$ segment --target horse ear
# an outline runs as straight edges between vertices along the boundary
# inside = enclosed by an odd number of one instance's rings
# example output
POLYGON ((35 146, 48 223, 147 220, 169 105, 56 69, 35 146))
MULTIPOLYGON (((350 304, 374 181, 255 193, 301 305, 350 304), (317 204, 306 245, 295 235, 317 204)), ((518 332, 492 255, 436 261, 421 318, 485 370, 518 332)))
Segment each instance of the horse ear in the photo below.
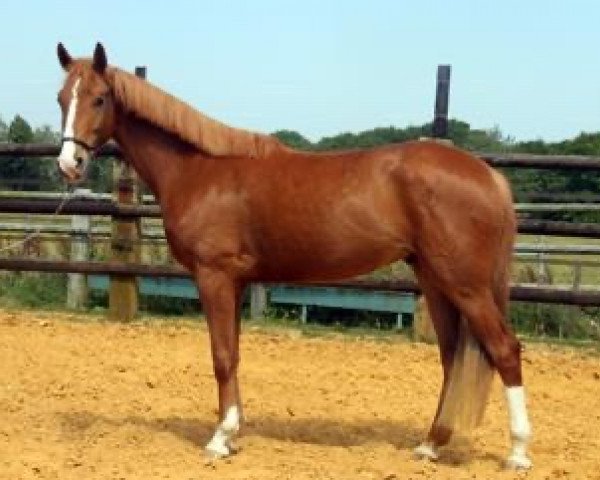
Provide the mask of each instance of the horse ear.
POLYGON ((60 41, 57 46, 57 53, 60 64, 65 71, 67 71, 72 63, 72 58, 64 46, 60 41))
POLYGON ((94 51, 93 60, 93 68, 97 73, 102 74, 105 72, 107 65, 107 61, 106 54, 104 48, 101 43, 97 43, 94 51))

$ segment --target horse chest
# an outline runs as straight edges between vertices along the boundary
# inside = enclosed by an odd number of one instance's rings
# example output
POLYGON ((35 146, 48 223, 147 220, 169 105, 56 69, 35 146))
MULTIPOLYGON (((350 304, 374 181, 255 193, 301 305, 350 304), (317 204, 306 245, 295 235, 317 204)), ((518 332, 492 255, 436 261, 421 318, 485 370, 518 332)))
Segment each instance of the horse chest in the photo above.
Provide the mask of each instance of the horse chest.
POLYGON ((248 247, 243 230, 234 209, 219 209, 211 211, 207 209, 197 208, 191 208, 180 213, 167 211, 164 215, 164 224, 166 237, 173 254, 178 261, 192 271, 198 265, 203 265, 229 271, 233 274, 241 276, 250 274, 256 262, 255 258, 248 247))

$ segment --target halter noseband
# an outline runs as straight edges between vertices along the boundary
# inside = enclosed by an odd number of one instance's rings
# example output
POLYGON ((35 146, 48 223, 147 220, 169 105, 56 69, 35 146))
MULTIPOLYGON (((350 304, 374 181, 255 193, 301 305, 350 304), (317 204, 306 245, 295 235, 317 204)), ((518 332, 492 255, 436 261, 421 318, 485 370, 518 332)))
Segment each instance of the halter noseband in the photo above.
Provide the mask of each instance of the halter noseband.
POLYGON ((65 143, 66 142, 71 142, 82 147, 87 150, 90 154, 94 154, 98 147, 93 147, 84 141, 74 137, 62 137, 61 144, 61 145, 65 143))

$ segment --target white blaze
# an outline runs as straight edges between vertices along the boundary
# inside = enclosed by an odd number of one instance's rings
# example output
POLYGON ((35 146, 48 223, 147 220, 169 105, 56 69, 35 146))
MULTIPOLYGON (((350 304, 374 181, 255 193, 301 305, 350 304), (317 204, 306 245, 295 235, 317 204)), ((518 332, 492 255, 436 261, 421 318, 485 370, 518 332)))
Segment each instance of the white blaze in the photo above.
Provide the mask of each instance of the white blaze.
MULTIPOLYGON (((71 91, 72 95, 68 110, 67 115, 63 137, 69 137, 73 138, 75 135, 74 128, 78 98, 78 89, 80 81, 79 77, 74 83, 71 91)), ((75 159, 76 147, 75 143, 71 141, 65 141, 62 145, 61 151, 58 158, 59 165, 62 170, 66 172, 76 169, 77 163, 75 159)))

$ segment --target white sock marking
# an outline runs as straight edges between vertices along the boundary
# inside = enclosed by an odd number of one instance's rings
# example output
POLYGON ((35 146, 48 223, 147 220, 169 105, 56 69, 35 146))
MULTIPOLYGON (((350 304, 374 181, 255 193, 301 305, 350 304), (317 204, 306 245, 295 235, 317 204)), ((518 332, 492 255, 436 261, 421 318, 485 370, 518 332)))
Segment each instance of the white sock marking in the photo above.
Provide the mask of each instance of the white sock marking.
POLYGON ((230 446, 230 442, 239 430, 239 426, 240 419, 238 406, 234 405, 228 409, 224 419, 218 426, 212 438, 205 448, 213 454, 221 456, 226 456, 231 453, 230 446))
POLYGON ((512 439, 512 451, 509 457, 509 464, 518 468, 529 468, 531 463, 527 456, 526 448, 531 435, 531 428, 528 417, 526 406, 524 389, 521 385, 517 387, 507 387, 505 391, 507 400, 510 420, 510 428, 512 439))
MULTIPOLYGON (((63 137, 74 137, 74 127, 78 98, 78 89, 81 78, 77 78, 73 85, 71 92, 72 94, 71 100, 69 104, 63 137)), ((77 163, 75 160, 76 146, 74 142, 70 141, 65 141, 62 145, 61 151, 58 158, 59 164, 61 169, 66 172, 77 169, 77 163)))

